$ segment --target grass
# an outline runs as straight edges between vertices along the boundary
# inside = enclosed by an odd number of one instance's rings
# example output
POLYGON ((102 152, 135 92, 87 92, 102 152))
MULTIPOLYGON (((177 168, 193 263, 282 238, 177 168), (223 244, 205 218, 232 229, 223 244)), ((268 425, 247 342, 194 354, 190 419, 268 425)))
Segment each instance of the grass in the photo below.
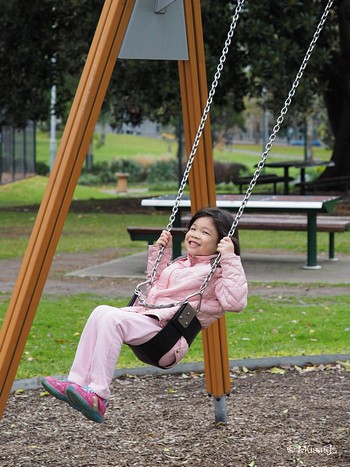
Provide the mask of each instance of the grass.
MULTIPOLYGON (((125 233, 127 225, 165 226, 168 220, 166 215, 148 215, 89 213, 69 213, 57 248, 57 253, 72 253, 80 251, 87 252, 111 247, 124 250, 126 255, 144 250, 145 242, 132 242, 125 233)), ((22 257, 25 252, 35 219, 35 214, 28 212, 1 212, 0 251, 0 260, 5 259, 22 257)), ((240 240, 242 247, 242 251, 248 251, 257 253, 270 251, 274 254, 284 251, 306 254, 307 249, 306 236, 305 232, 277 232, 249 231, 241 230, 240 235, 240 240)), ((341 254, 347 254, 350 250, 350 235, 343 233, 336 236, 336 253, 341 254)), ((328 233, 318 233, 318 254, 328 254, 328 233)))
MULTIPOLYGON (((136 252, 144 248, 144 243, 132 242, 125 234, 127 225, 166 225, 169 216, 157 214, 153 216, 145 215, 114 215, 95 212, 78 214, 71 212, 67 217, 57 250, 59 252, 89 251, 111 247, 120 248, 127 248, 136 252)), ((7 208, 18 206, 24 209, 19 211, 1 211, 0 246, 0 259, 20 257, 24 254, 35 219, 35 212, 26 211, 26 206, 40 204, 47 182, 46 177, 35 177, 6 185, 0 185, 0 207, 7 208)), ((259 251, 274 250, 294 251, 300 253, 306 253, 306 235, 302 232, 273 232, 247 231, 241 230, 240 237, 243 250, 259 251)), ((73 199, 85 200, 110 198, 115 199, 116 195, 109 195, 97 188, 77 186, 73 199)), ((337 235, 336 242, 336 253, 348 254, 350 250, 350 236, 345 233, 337 235)), ((318 233, 318 253, 328 253, 328 233, 318 233)))
POLYGON ((292 291, 291 294, 282 296, 277 300, 266 297, 250 296, 248 308, 241 314, 228 321, 228 342, 230 349, 238 349, 241 358, 249 358, 262 356, 303 355, 329 353, 349 353, 349 318, 347 312, 350 302, 350 294, 337 297, 331 296, 324 296, 321 301, 311 297, 294 297, 292 291))
MULTIPOLYGON (((350 295, 334 296, 324 296, 321 303, 311 298, 294 297, 291 289, 291 294, 286 294, 277 301, 268 297, 250 296, 248 306, 242 313, 227 313, 226 317, 229 355, 230 359, 253 358, 274 356, 305 355, 328 353, 349 353, 349 320, 347 311, 350 306, 350 295)), ((95 306, 104 303, 119 307, 127 305, 127 299, 112 300, 90 295, 75 295, 66 297, 42 298, 36 314, 17 374, 16 379, 29 378, 47 374, 56 375, 67 374, 71 365, 81 332, 88 316, 95 306)), ((203 361, 202 340, 200 334, 182 363, 203 361)), ((118 365, 119 368, 142 366, 128 347, 124 345, 118 365)))
MULTIPOLYGON (((113 134, 111 133, 106 136, 107 140, 105 145, 98 144, 98 135, 95 135, 93 142, 93 150, 94 162, 99 162, 106 161, 110 162, 119 158, 127 158, 131 157, 137 160, 141 159, 154 160, 161 158, 167 158, 176 157, 177 146, 176 143, 170 143, 160 138, 155 138, 121 134, 113 134)), ((37 132, 37 161, 49 164, 49 149, 50 139, 48 133, 37 132)))
MULTIPOLYGON (((349 332, 350 327, 347 314, 350 304, 350 295, 334 295, 322 297, 322 301, 306 297, 293 297, 293 287, 290 292, 277 299, 250 295, 247 309, 241 314, 227 313, 227 327, 229 354, 231 359, 274 356, 348 352, 349 332)), ((92 295, 74 295, 64 297, 42 296, 17 374, 17 379, 49 374, 66 374, 69 370, 82 329, 91 311, 96 305, 103 303, 119 306, 126 305, 128 298, 121 300, 102 299, 92 295)), ((168 217, 164 215, 103 214, 98 212, 80 213, 69 212, 56 252, 96 251, 114 246, 122 255, 144 250, 145 244, 141 242, 132 242, 125 233, 126 225, 165 225, 168 217)), ((0 248, 0 259, 19 258, 23 256, 35 219, 35 211, 26 208, 41 202, 47 182, 46 177, 35 177, 7 185, 0 185, 0 208, 21 207, 18 211, 5 210, 1 211, 0 248)), ((157 139, 120 135, 108 135, 108 145, 95 148, 94 155, 95 161, 112 159, 118 157, 128 157, 156 159, 162 157, 176 157, 176 144, 157 139)), ((272 255, 284 250, 306 253, 306 235, 300 232, 257 232, 241 231, 240 238, 243 250, 253 252, 270 251, 272 255)), ((218 160, 240 162, 252 168, 259 158, 261 151, 260 146, 236 146, 233 151, 215 149, 214 154, 218 160)), ((116 198, 99 189, 77 186, 73 198, 81 200, 116 198)), ((272 153, 274 157, 289 157, 302 158, 302 148, 292 147, 275 147, 272 153)), ((38 134, 38 160, 48 163, 49 139, 47 135, 38 134)), ((131 367, 141 365, 126 346, 122 352, 118 367, 131 367)), ((184 362, 203 360, 200 336, 194 344, 184 362)), ((336 252, 346 254, 350 251, 350 235, 337 235, 336 252)), ((318 251, 326 253, 328 249, 328 234, 318 234, 318 251)), ((4 293, 0 298, 0 324, 5 314, 8 298, 4 293)), ((329 152, 321 148, 315 148, 315 157, 329 158, 329 152)))
MULTIPOLYGON (((132 158, 136 161, 143 163, 150 163, 160 159, 177 158, 177 142, 168 142, 161 138, 155 138, 111 133, 107 135, 106 145, 98 145, 98 135, 94 135, 93 146, 93 154, 94 162, 106 161, 111 162, 116 159, 121 158, 132 158)), ((223 148, 219 146, 214 147, 213 154, 214 160, 225 162, 235 162, 247 166, 250 171, 254 171, 254 166, 259 162, 263 149, 261 145, 253 144, 236 144, 229 147, 223 148)), ((296 146, 276 145, 272 147, 269 157, 275 160, 282 160, 287 158, 296 159, 304 159, 304 148, 296 146)), ((49 133, 37 132, 37 160, 49 164, 49 133)), ((331 155, 331 150, 320 147, 313 147, 313 157, 318 159, 329 160, 331 155)), ((290 175, 295 177, 299 175, 298 169, 291 168, 290 175)), ((324 169, 320 167, 307 172, 314 175, 324 169)), ((282 168, 276 170, 282 174, 282 168)))
MULTIPOLYGON (((96 214, 92 213, 85 214, 69 213, 62 232, 57 249, 57 253, 72 253, 82 251, 86 252, 114 247, 120 249, 130 250, 128 254, 144 250, 145 246, 144 242, 134 242, 130 240, 129 236, 125 234, 128 225, 140 225, 151 226, 155 224, 160 225, 166 225, 167 220, 167 216, 163 215, 156 215, 156 220, 151 215, 133 215, 129 214, 121 215, 114 215, 103 213, 96 214)), ((1 212, 1 219, 0 248, 0 259, 6 259, 18 257, 22 257, 25 252, 35 219, 35 214, 26 212, 1 212)))
MULTIPOLYGON (((48 183, 48 178, 43 176, 35 176, 26 179, 3 185, 0 185, 0 207, 15 207, 37 205, 41 203, 44 193, 48 183)), ((73 200, 81 200, 115 198, 115 195, 106 193, 100 189, 78 185, 75 190, 73 200)))

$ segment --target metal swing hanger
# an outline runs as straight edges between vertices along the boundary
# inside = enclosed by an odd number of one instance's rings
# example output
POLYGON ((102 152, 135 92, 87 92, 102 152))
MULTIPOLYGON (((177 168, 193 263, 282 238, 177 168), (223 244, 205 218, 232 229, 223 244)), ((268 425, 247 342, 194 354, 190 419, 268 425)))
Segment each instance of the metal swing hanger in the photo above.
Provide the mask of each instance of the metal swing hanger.
MULTIPOLYGON (((302 62, 292 84, 291 88, 278 116, 263 153, 246 191, 244 197, 235 217, 227 236, 231 238, 234 234, 250 197, 267 158, 290 106, 296 91, 325 23, 334 2, 334 0, 328 0, 328 1, 302 62)), ((166 230, 170 232, 172 228, 194 159, 213 99, 228 51, 238 19, 240 12, 245 0, 239 0, 234 14, 231 23, 227 37, 214 78, 192 148, 180 186, 169 220, 166 230)), ((181 305, 194 296, 200 295, 200 305, 203 294, 221 259, 221 254, 219 253, 213 262, 210 270, 198 291, 191 294, 182 300, 176 303, 161 305, 148 304, 141 296, 141 287, 148 284, 152 287, 157 270, 164 252, 164 248, 162 245, 159 251, 149 279, 137 285, 134 293, 138 298, 139 304, 149 308, 163 308, 181 305)))

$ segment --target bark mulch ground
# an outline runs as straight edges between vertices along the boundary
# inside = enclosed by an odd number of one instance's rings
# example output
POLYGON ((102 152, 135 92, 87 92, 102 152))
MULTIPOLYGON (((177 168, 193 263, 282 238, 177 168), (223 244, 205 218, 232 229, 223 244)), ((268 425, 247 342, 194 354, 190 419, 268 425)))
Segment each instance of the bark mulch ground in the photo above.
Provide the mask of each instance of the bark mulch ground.
POLYGON ((325 366, 245 372, 237 369, 232 372, 232 394, 227 399, 227 425, 216 426, 212 398, 206 394, 204 376, 198 374, 125 377, 113 380, 111 401, 104 424, 97 424, 86 419, 67 405, 38 390, 31 390, 11 395, 0 425, 0 466, 5 467, 33 466, 38 467, 128 466, 147 467, 164 466, 219 467, 285 467, 289 466, 326 467, 345 467, 350 465, 350 372, 345 363, 325 366))

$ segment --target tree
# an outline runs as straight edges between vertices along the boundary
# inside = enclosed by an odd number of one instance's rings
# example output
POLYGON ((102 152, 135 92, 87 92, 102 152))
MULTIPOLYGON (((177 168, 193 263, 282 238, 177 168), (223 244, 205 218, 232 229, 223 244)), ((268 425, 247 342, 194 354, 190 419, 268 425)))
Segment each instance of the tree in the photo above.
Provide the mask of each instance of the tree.
MULTIPOLYGON (((134 124, 138 124, 146 117, 164 124, 177 120, 180 110, 180 95, 177 63, 172 61, 136 60, 118 60, 109 88, 107 101, 114 119, 113 126, 118 126, 121 122, 134 124)), ((208 82, 210 87, 226 37, 232 10, 231 2, 210 2, 210 0, 201 0, 208 82)), ((229 53, 230 58, 225 65, 215 97, 215 103, 216 115, 223 117, 227 108, 239 113, 243 108, 243 99, 246 87, 246 80, 244 70, 246 62, 245 53, 238 47, 232 47, 229 53)))
MULTIPOLYGON (((315 0, 303 1, 293 0, 283 3, 283 15, 281 2, 277 0, 261 0, 257 2, 250 2, 238 30, 238 39, 250 57, 248 90, 251 96, 261 97, 265 88, 268 98, 267 107, 278 115, 300 65, 325 6, 323 1, 315 0)), ((332 159, 335 163, 335 167, 326 169, 322 176, 350 175, 350 11, 350 0, 338 0, 331 10, 292 103, 286 119, 287 124, 290 117, 305 119, 319 102, 319 96, 323 95, 335 141, 332 159)))
POLYGON ((57 84, 58 94, 56 113, 61 117, 65 116, 67 103, 71 101, 73 90, 71 86, 73 77, 77 78, 82 69, 84 62, 97 22, 99 11, 103 2, 95 0, 82 0, 78 2, 71 0, 62 0, 58 2, 51 0, 34 0, 30 2, 23 2, 19 0, 1 0, 0 31, 0 74, 1 78, 0 95, 0 106, 3 122, 17 126, 25 125, 28 119, 43 121, 48 119, 50 111, 49 99, 50 89, 53 84, 57 84))
MULTIPOLYGON (((91 42, 103 2, 102 0, 63 0, 59 2, 52 0, 34 0, 30 3, 19 0, 0 0, 2 4, 0 20, 0 108, 9 123, 23 124, 27 119, 44 120, 49 117, 49 93, 52 83, 57 84, 58 96, 57 112, 63 117, 75 91, 75 87, 91 42), (53 64, 52 57, 58 58, 53 64)), ((283 104, 324 8, 324 0, 291 0, 282 3, 278 0, 260 0, 254 3, 248 0, 238 23, 215 97, 212 117, 224 126, 228 116, 241 111, 244 107, 243 98, 248 95, 262 101, 264 90, 268 100, 265 105, 277 115, 283 104)), ((349 0, 339 0, 331 11, 294 98, 286 119, 303 117, 309 113, 321 94, 325 95, 331 125, 335 133, 333 159, 336 164, 335 169, 327 169, 325 173, 333 175, 350 173, 349 128, 350 111, 349 104, 350 75, 349 0)), ((154 61, 118 60, 117 64, 104 104, 104 110, 112 115, 115 127, 124 122, 136 125, 145 117, 164 123, 177 119, 180 111, 180 102, 177 67, 176 62, 154 61)), ((216 2, 201 0, 208 81, 210 86, 227 33, 235 2, 216 2)))
POLYGON ((339 0, 338 6, 340 50, 333 53, 331 63, 324 70, 325 79, 328 85, 325 94, 325 99, 328 111, 330 122, 335 138, 335 142, 332 156, 335 166, 327 168, 322 175, 323 178, 350 175, 350 0, 339 0))

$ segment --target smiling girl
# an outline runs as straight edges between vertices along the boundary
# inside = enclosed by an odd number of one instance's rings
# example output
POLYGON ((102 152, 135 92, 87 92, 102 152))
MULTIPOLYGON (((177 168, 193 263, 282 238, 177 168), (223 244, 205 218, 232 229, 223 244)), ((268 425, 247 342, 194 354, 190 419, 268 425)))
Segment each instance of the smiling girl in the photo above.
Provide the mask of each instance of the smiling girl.
MULTIPOLYGON (((171 258, 172 234, 165 230, 154 245, 149 247, 148 256, 147 274, 149 278, 160 247, 164 246, 164 252, 153 283, 147 294, 147 303, 166 306, 160 309, 148 308, 137 303, 133 306, 117 308, 102 304, 93 310, 83 330, 72 367, 67 380, 60 380, 50 377, 43 378, 42 383, 45 389, 58 399, 66 402, 89 419, 99 423, 103 421, 110 394, 109 388, 123 343, 137 346, 147 342, 160 332, 177 310, 171 304, 197 292, 210 271, 217 254, 221 254, 220 262, 205 289, 197 317, 203 330, 228 311, 240 312, 245 308, 247 300, 247 284, 245 274, 240 260, 238 239, 227 236, 233 221, 231 214, 217 208, 206 208, 197 212, 190 221, 185 238, 186 256, 177 259, 169 264, 171 258)), ((181 337, 173 347, 159 361, 160 367, 169 368, 177 364, 187 352, 189 347, 185 338, 181 337)), ((191 306, 197 310, 199 303, 199 296, 195 295, 188 300, 191 306)))

